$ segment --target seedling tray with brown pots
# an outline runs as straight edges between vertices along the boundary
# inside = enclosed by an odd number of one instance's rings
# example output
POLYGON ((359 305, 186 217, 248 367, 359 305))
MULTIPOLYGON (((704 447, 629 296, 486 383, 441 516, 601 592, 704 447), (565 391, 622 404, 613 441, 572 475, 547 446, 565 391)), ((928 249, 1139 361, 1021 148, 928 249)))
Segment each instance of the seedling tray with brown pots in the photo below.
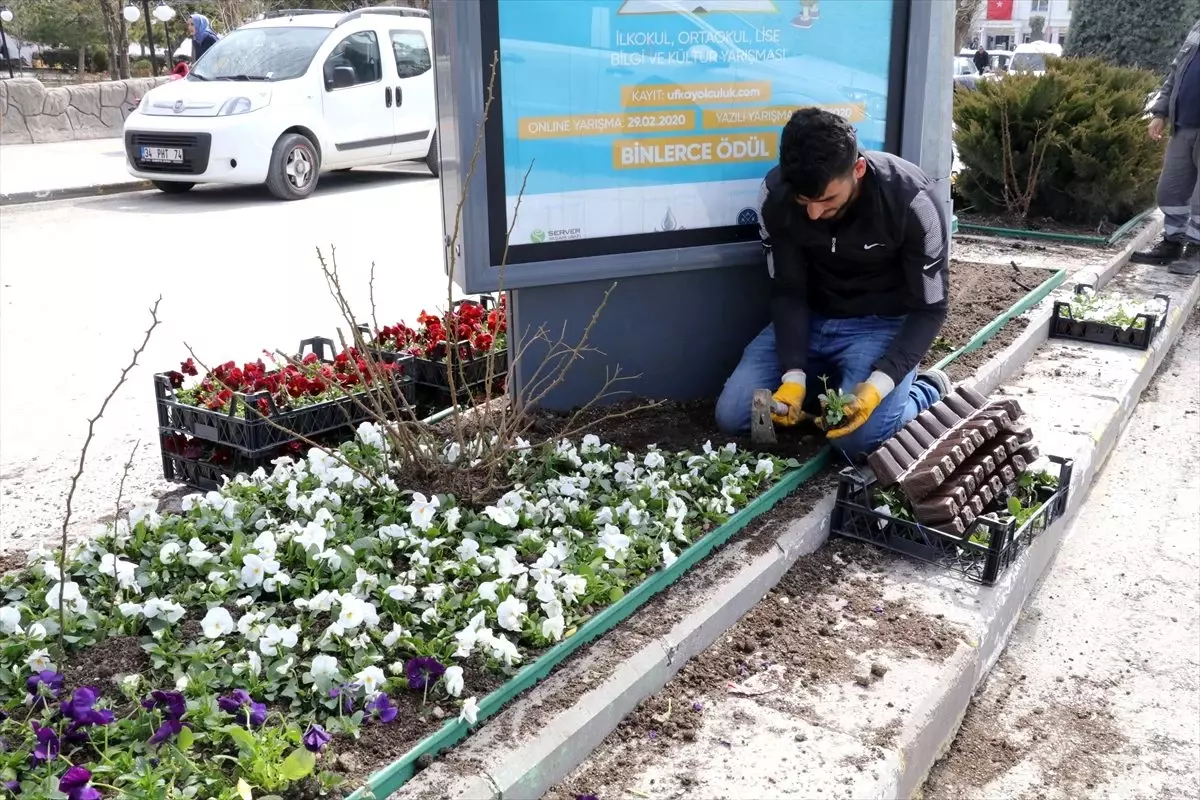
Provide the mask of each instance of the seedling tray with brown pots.
MULTIPOLYGON (((296 460, 302 460, 310 448, 308 444, 296 440, 276 447, 266 454, 248 457, 229 447, 199 439, 180 432, 160 430, 160 452, 162 457, 164 478, 170 482, 184 484, 203 491, 215 490, 222 486, 226 478, 232 478, 240 473, 251 474, 259 467, 272 472, 274 460, 287 455, 296 460)), ((317 444, 335 446, 354 437, 354 427, 348 425, 322 434, 313 439, 317 444)))
POLYGON ((990 585, 1036 534, 1063 512, 1070 479, 1070 462, 1052 456, 1051 461, 1059 466, 1058 488, 1034 499, 1041 503, 1019 526, 1015 517, 1002 522, 1010 498, 1017 492, 1022 476, 1040 455, 1018 403, 1012 398, 991 402, 971 388, 961 387, 919 415, 867 457, 868 468, 850 468, 842 472, 832 523, 833 533, 871 542, 956 571, 990 585), (886 490, 905 514, 896 514, 882 494, 886 490))
MULTIPOLYGON (((293 409, 278 409, 268 392, 234 393, 227 410, 212 410, 185 403, 178 399, 167 374, 154 375, 159 430, 164 433, 177 432, 232 449, 240 456, 253 460, 274 454, 280 446, 297 440, 301 436, 311 439, 332 432, 352 427, 374 417, 370 409, 388 409, 385 392, 398 392, 409 405, 413 405, 413 379, 407 374, 394 376, 395 387, 375 386, 356 393, 293 409), (258 411, 265 406, 265 414, 258 411)), ((313 352, 325 363, 332 359, 334 347, 332 340, 320 336, 301 341, 299 353, 313 352)))
MULTIPOLYGON (((1049 336, 1055 338, 1124 347, 1145 351, 1164 326, 1170 304, 1169 295, 1155 294, 1154 299, 1162 300, 1165 305, 1161 314, 1140 313, 1134 316, 1134 324, 1124 327, 1101 321, 1074 319, 1071 314, 1072 303, 1055 301, 1049 336)), ((1094 288, 1087 284, 1078 284, 1075 289, 1075 295, 1082 296, 1094 288)))

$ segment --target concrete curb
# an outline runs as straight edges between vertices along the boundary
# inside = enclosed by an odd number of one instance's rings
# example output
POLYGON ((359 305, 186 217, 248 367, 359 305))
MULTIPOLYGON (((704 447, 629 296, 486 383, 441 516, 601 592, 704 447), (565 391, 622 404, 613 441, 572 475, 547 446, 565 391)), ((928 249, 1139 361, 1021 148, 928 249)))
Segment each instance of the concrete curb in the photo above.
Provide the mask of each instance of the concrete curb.
POLYGON ((152 182, 143 180, 133 180, 133 181, 56 189, 6 193, 0 195, 0 206, 16 205, 117 194, 150 190, 154 187, 152 182))
MULTIPOLYGON (((815 551, 827 540, 835 494, 829 493, 804 517, 789 523, 770 550, 720 580, 713 592, 669 631, 648 641, 604 680, 569 707, 542 722, 534 736, 514 747, 513 727, 524 717, 521 710, 510 707, 439 761, 413 778, 393 797, 509 800, 540 797, 586 758, 641 700, 662 688, 688 660, 706 649, 766 595, 799 558, 815 551)), ((896 742, 895 775, 883 783, 900 789, 899 797, 910 797, 920 786, 932 765, 953 739, 975 689, 1002 650, 1021 607, 1048 564, 1095 471, 1096 459, 1076 459, 1076 485, 1068 513, 1045 532, 991 592, 1002 599, 990 605, 975 648, 961 650, 952 657, 952 675, 938 681, 936 690, 917 701, 922 710, 919 724, 906 726, 896 742)), ((988 393, 1017 374, 1048 335, 1052 304, 1048 298, 1021 336, 978 370, 975 384, 988 393)), ((1155 235, 1161 224, 1151 225, 1112 258, 1098 274, 1080 273, 1071 280, 1102 285, 1120 270, 1131 253, 1155 235)), ((1157 349, 1142 367, 1153 365, 1137 390, 1138 395, 1183 326, 1177 308, 1173 326, 1157 338, 1157 349)), ((556 674, 546 680, 515 705, 546 705, 555 692, 556 674)), ((1114 430, 1100 440, 1110 449, 1133 408, 1122 404, 1114 430)))

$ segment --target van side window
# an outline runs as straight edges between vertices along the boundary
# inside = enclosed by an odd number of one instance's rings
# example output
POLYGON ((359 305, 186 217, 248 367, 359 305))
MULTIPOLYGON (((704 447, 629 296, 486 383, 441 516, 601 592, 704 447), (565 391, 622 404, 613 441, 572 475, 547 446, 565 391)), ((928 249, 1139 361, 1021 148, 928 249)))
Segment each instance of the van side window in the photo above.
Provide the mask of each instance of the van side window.
POLYGON ((349 35, 335 47, 326 60, 323 71, 326 91, 340 89, 381 81, 382 76, 381 52, 376 34, 370 30, 349 35))
POLYGON ((398 75, 401 79, 416 77, 423 74, 431 69, 431 54, 424 35, 421 31, 407 30, 391 32, 392 47, 396 63, 398 75))

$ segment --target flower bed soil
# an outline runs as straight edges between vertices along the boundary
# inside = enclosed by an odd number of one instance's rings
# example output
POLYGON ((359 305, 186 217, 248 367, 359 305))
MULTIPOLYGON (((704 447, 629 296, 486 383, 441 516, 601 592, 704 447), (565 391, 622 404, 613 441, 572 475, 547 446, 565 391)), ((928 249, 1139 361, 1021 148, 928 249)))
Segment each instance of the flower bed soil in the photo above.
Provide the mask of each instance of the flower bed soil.
MULTIPOLYGON (((928 367, 968 342, 976 333, 1034 289, 1053 274, 1048 270, 951 260, 949 314, 922 366, 928 367)), ((980 349, 962 354, 945 369, 952 380, 959 381, 973 375, 976 369, 1014 341, 1027 325, 1027 320, 1017 317, 1010 320, 980 349)))
MULTIPOLYGON (((765 707, 820 724, 810 703, 825 688, 859 679, 860 657, 885 649, 901 657, 912 655, 941 662, 953 654, 961 635, 946 621, 928 616, 904 599, 885 600, 885 572, 890 556, 868 546, 832 539, 824 548, 798 561, 773 590, 715 643, 686 664, 662 690, 641 702, 619 725, 584 764, 545 794, 546 800, 571 800, 582 795, 617 797, 624 795, 639 769, 675 749, 694 749, 696 760, 711 760, 713 742, 700 739, 705 717, 731 698, 727 687, 783 667, 781 689, 751 699, 765 707)), ((664 796, 705 796, 694 774, 681 771, 675 784, 660 786, 664 796)), ((887 747, 901 724, 899 708, 896 719, 877 734, 876 745, 887 747)), ((884 679, 884 675, 870 675, 868 681, 884 679)), ((721 746, 732 747, 734 742, 721 741, 721 746)), ((874 671, 887 674, 882 665, 874 671)))

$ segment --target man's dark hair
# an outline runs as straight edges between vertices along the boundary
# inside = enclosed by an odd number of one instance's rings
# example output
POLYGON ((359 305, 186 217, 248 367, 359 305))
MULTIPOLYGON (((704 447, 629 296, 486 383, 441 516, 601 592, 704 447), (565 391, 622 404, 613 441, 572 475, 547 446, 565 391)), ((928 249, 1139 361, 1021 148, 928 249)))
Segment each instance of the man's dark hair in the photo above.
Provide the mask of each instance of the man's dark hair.
POLYGON ((782 180, 788 184, 793 194, 811 198, 821 197, 831 181, 848 176, 852 171, 859 154, 855 129, 843 118, 830 112, 816 108, 805 108, 794 112, 782 131, 780 149, 780 167, 782 180))

